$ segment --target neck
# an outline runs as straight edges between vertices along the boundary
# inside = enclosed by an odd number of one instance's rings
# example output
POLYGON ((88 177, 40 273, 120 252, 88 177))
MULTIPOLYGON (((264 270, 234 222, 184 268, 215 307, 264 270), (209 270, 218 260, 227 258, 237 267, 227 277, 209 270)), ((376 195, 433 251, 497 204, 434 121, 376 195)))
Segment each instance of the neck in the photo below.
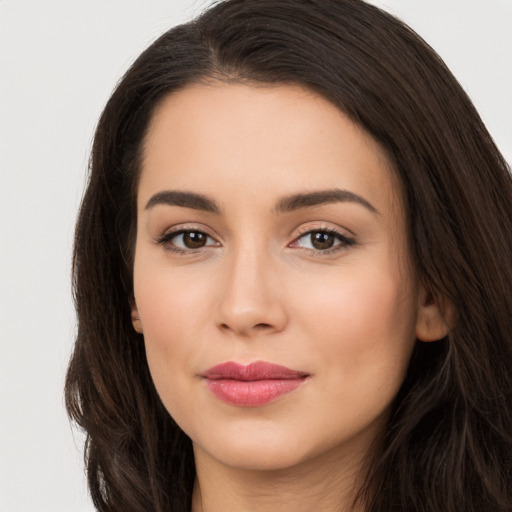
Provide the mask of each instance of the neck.
POLYGON ((269 470, 257 470, 234 468, 224 465, 196 447, 194 447, 197 475, 194 488, 192 512, 219 512, 228 510, 268 512, 311 512, 321 510, 325 512, 363 512, 362 504, 353 504, 362 482, 361 478, 364 454, 341 455, 332 452, 328 460, 311 460, 290 468, 269 470))

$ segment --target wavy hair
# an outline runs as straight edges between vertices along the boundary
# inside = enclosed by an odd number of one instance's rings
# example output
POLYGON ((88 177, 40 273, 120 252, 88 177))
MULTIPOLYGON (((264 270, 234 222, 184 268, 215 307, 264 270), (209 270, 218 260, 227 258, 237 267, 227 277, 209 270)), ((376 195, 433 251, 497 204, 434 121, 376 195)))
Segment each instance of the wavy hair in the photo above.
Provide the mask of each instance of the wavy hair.
POLYGON ((90 492, 96 509, 103 512, 189 512, 195 471, 191 442, 164 409, 150 377, 142 337, 133 331, 130 314, 136 219, 136 197, 141 149, 150 118, 164 97, 190 84, 213 79, 241 83, 299 84, 325 97, 375 138, 388 155, 404 190, 412 259, 420 279, 435 299, 454 308, 456 321, 447 338, 430 344, 417 342, 403 386, 395 400, 382 445, 375 455, 358 496, 367 512, 512 512, 512 180, 510 171, 468 97, 436 53, 420 37, 398 19, 360 0, 223 0, 193 21, 171 29, 144 51, 120 81, 105 108, 96 131, 90 163, 89 180, 77 221, 73 267, 74 293, 79 329, 67 376, 65 394, 69 415, 86 433, 85 456, 90 492))

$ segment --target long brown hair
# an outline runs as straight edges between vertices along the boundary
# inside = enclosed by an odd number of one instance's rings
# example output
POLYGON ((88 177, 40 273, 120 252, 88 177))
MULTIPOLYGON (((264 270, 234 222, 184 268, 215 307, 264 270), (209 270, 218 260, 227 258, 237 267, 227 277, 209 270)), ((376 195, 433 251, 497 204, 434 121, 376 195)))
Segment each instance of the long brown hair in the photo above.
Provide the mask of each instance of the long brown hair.
POLYGON ((70 417, 87 432, 85 452, 90 491, 97 510, 115 512, 189 512, 195 471, 191 443, 162 406, 149 374, 142 338, 131 328, 132 264, 136 218, 135 204, 141 147, 151 115, 164 97, 191 83, 213 78, 226 81, 301 84, 328 99, 371 134, 387 153, 402 184, 408 215, 412 258, 419 276, 435 301, 452 305, 454 326, 446 339, 427 344, 417 342, 405 381, 395 401, 382 446, 375 457, 359 495, 367 511, 376 512, 503 512, 512 510, 512 179, 508 168, 469 99, 434 51, 403 23, 361 0, 228 0, 217 3, 196 20, 166 32, 139 57, 116 88, 99 121, 92 151, 89 181, 77 222, 73 274, 79 330, 66 381, 66 402, 70 417))

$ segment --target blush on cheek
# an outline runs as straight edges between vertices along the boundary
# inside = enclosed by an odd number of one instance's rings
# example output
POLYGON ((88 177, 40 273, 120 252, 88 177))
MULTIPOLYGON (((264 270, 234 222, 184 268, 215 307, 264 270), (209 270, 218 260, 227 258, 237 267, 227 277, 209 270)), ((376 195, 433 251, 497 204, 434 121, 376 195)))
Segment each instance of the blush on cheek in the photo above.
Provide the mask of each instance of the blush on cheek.
POLYGON ((373 279, 370 275, 367 279, 347 280, 327 294, 322 290, 321 298, 314 296, 310 302, 315 305, 314 311, 310 306, 308 313, 316 319, 314 326, 314 336, 320 346, 332 345, 328 353, 336 352, 341 360, 347 361, 347 370, 354 373, 368 365, 388 364, 391 368, 401 367, 410 355, 414 342, 414 315, 410 315, 413 306, 405 285, 397 288, 395 281, 378 276, 373 279))

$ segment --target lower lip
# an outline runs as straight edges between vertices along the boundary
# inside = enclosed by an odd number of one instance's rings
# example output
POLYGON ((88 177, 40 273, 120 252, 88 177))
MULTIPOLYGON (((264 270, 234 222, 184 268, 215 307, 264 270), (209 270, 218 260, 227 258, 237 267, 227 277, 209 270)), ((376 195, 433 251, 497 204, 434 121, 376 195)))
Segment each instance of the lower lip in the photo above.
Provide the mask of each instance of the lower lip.
POLYGON ((206 379, 206 383, 207 387, 215 396, 223 401, 234 405, 248 407, 255 407, 267 404, 293 391, 303 384, 306 379, 304 376, 300 378, 282 379, 274 379, 250 381, 242 381, 230 379, 216 379, 214 380, 206 379))

